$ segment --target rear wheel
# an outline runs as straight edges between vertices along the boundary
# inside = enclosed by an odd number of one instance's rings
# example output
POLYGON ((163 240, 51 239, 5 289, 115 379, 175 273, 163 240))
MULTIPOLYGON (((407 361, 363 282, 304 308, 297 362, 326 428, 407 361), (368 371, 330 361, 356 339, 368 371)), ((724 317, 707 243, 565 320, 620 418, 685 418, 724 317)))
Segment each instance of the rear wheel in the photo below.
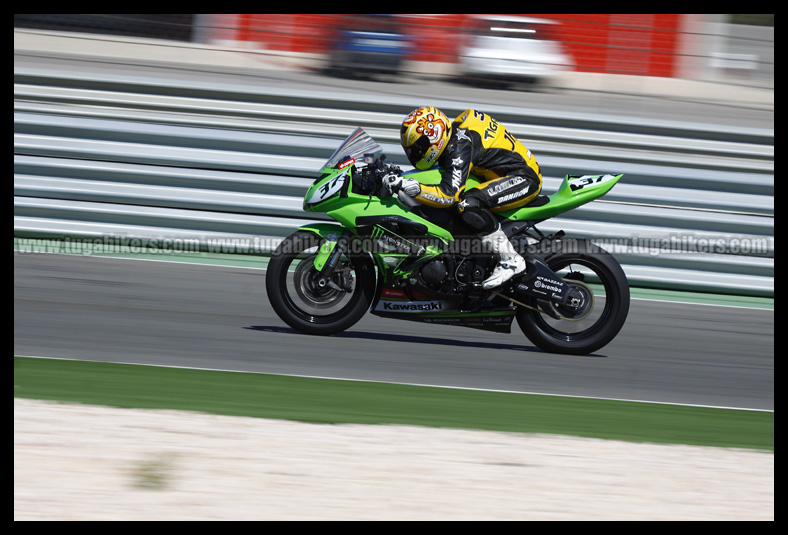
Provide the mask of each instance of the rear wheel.
POLYGON ((628 314, 630 299, 628 282, 622 268, 610 254, 597 246, 584 240, 564 240, 555 243, 556 247, 543 261, 573 289, 573 294, 577 297, 576 306, 571 307, 537 302, 525 303, 541 310, 518 307, 517 322, 529 340, 545 351, 568 354, 587 354, 598 350, 613 340, 623 326, 628 314))
POLYGON ((328 284, 320 281, 320 273, 313 264, 323 240, 315 234, 300 230, 283 240, 269 262, 266 274, 266 287, 270 303, 279 317, 290 326, 305 333, 319 335, 328 335, 343 331, 353 325, 363 317, 372 302, 376 281, 374 267, 370 259, 362 256, 355 257, 341 256, 328 284))

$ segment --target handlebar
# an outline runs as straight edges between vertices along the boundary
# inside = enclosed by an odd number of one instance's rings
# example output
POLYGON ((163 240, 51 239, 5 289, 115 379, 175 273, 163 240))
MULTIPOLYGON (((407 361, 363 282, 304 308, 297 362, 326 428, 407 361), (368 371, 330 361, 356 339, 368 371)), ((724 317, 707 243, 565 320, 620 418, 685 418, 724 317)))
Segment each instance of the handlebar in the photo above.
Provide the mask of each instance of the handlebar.
MULTIPOLYGON (((384 164, 385 155, 381 155, 374 159, 371 157, 367 159, 365 154, 365 166, 359 174, 354 176, 354 183, 358 177, 357 184, 360 192, 366 195, 376 195, 381 196, 384 189, 382 182, 384 176, 391 173, 402 174, 401 169, 397 166, 392 166, 384 164)), ((407 194, 403 191, 397 191, 396 196, 400 203, 409 209, 413 210, 421 206, 417 200, 407 194)))
POLYGON ((365 154, 364 159, 365 165, 359 174, 354 176, 354 182, 357 175, 358 178, 358 185, 362 193, 379 195, 382 188, 382 180, 385 175, 392 173, 402 174, 399 167, 385 164, 386 154, 381 154, 376 157, 371 154, 365 154))

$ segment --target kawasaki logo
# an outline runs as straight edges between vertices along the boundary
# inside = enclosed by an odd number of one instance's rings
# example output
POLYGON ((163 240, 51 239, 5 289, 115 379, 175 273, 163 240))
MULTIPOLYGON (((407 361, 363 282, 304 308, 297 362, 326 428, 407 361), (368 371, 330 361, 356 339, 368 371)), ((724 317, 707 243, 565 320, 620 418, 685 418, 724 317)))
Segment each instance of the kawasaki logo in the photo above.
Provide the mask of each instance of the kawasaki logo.
POLYGON ((378 306, 378 310, 401 312, 418 312, 438 310, 442 310, 443 306, 442 302, 435 301, 421 302, 395 302, 381 301, 378 306))

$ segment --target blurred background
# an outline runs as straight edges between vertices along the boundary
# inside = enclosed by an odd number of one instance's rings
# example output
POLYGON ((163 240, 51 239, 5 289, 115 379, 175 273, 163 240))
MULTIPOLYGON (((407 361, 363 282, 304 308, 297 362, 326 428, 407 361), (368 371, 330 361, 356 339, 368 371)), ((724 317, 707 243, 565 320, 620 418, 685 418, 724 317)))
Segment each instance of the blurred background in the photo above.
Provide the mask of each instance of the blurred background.
POLYGON ((532 83, 562 83, 553 78, 566 73, 595 73, 725 81, 774 88, 774 14, 564 14, 514 15, 438 14, 425 15, 399 14, 350 15, 346 14, 14 14, 14 29, 30 29, 159 39, 258 52, 260 61, 267 59, 335 72, 345 71, 361 64, 374 65, 381 74, 422 74, 452 77, 482 84, 490 80, 532 83))
POLYGON ((408 166, 397 137, 400 121, 410 110, 430 102, 452 117, 471 107, 493 114, 538 157, 547 195, 557 190, 565 174, 623 172, 627 178, 602 200, 545 223, 545 228, 616 243, 637 237, 670 242, 669 251, 626 247, 617 253, 634 285, 773 296, 774 228, 774 15, 634 14, 483 15, 478 14, 14 14, 15 236, 105 236, 110 233, 140 240, 171 238, 197 241, 200 248, 226 244, 266 252, 301 224, 328 216, 302 212, 303 195, 323 163, 347 135, 360 125, 380 143, 392 164, 408 166), (689 254, 670 240, 675 236, 758 243, 746 251, 727 245, 709 254, 689 254))

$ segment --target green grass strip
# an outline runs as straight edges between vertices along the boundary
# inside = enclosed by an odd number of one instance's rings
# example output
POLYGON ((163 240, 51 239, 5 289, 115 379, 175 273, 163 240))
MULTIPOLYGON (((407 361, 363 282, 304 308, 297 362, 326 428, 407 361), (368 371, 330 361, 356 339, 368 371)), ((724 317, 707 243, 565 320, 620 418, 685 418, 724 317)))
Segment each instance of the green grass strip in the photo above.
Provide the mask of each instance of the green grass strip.
POLYGON ((292 420, 317 423, 394 424, 513 432, 557 434, 638 442, 667 443, 774 450, 774 413, 766 412, 495 392, 257 374, 156 367, 152 366, 14 357, 14 396, 18 397, 102 405, 129 408, 185 410, 219 414, 292 420))

